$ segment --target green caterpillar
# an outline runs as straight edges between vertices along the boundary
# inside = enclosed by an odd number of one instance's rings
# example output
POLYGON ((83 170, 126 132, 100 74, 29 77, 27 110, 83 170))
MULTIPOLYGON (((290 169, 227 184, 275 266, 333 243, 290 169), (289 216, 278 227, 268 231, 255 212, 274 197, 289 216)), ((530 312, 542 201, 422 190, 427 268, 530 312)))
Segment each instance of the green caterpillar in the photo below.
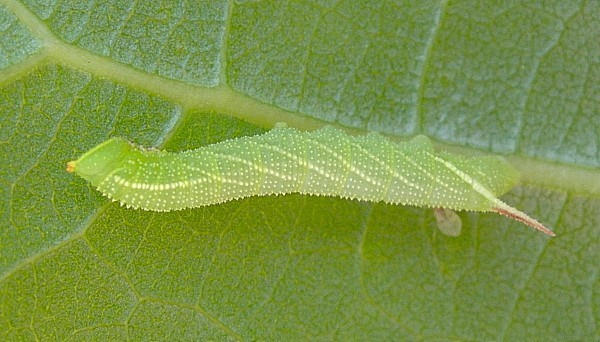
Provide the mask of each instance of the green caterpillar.
POLYGON ((368 201, 449 209, 487 212, 493 211, 524 223, 554 237, 553 232, 531 217, 501 201, 497 198, 512 188, 518 180, 518 172, 503 159, 490 156, 470 158, 444 152, 435 152, 429 139, 421 135, 403 143, 395 143, 376 133, 353 137, 333 127, 325 127, 312 132, 302 132, 292 128, 278 127, 262 135, 233 139, 193 150, 177 153, 139 148, 121 138, 112 138, 90 150, 78 159, 67 164, 67 171, 76 173, 88 181, 106 196, 129 207, 155 211, 169 211, 215 204, 251 196, 297 193, 312 195, 331 196, 368 201))

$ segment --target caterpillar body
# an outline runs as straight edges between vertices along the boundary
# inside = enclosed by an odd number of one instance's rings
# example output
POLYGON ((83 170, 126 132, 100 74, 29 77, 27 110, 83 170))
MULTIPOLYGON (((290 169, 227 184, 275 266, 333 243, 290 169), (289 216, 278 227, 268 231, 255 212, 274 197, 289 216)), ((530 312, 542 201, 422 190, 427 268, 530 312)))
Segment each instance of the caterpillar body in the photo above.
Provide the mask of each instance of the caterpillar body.
POLYGON ((140 148, 121 138, 112 138, 93 148, 78 159, 67 164, 67 171, 74 172, 88 181, 106 196, 129 207, 155 211, 169 211, 209 205, 251 196, 297 193, 312 195, 333 196, 358 200, 449 209, 487 212, 493 211, 517 220, 552 236, 553 232, 531 217, 501 201, 498 197, 512 188, 518 180, 518 172, 502 158, 490 156, 470 158, 444 152, 436 152, 428 138, 421 135, 402 143, 396 143, 374 132, 361 136, 351 136, 338 129, 328 126, 312 132, 303 132, 289 127, 277 127, 262 135, 233 139, 192 150, 177 153, 140 148))

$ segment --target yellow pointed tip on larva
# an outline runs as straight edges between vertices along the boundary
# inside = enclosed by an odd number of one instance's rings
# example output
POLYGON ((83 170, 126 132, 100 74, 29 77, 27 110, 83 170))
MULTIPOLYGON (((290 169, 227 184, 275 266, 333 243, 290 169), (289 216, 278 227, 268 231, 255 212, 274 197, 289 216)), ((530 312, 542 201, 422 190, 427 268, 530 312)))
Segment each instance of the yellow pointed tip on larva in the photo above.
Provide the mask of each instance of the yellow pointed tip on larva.
POLYGON ((70 173, 74 172, 75 170, 75 161, 69 161, 67 164, 66 171, 70 173))
POLYGON ((542 232, 552 237, 557 235, 552 231, 536 220, 532 218, 523 212, 506 204, 502 202, 498 204, 498 206, 491 209, 497 213, 515 220, 525 224, 542 232))

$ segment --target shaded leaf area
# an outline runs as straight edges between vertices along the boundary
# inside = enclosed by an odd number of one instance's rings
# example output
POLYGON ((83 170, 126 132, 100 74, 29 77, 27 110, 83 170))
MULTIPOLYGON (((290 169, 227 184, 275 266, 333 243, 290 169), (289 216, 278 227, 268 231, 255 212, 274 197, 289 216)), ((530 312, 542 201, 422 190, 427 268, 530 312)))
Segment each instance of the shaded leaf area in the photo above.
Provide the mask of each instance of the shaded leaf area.
POLYGON ((600 26, 598 1, 536 1, 532 2, 496 1, 399 1, 358 2, 350 0, 319 6, 310 1, 282 1, 250 2, 233 7, 227 74, 233 88, 284 108, 347 126, 375 130, 394 135, 426 134, 443 141, 500 153, 515 153, 579 165, 600 166, 600 90, 596 85, 600 75, 600 26))
POLYGON ((344 125, 399 135, 409 135, 419 131, 418 97, 423 65, 423 54, 441 9, 438 1, 412 2, 364 1, 343 0, 334 2, 325 1, 318 5, 311 1, 286 1, 248 2, 235 7, 232 13, 227 64, 227 74, 231 86, 237 90, 286 109, 310 115, 329 122, 337 122, 344 125))
POLYGON ((213 86, 218 83, 221 65, 219 61, 227 11, 227 1, 202 0, 198 1, 150 1, 118 0, 85 2, 72 1, 23 0, 24 5, 36 16, 58 37, 65 42, 88 50, 98 55, 107 56, 116 61, 161 76, 206 86, 213 86))
POLYGON ((39 50, 41 46, 41 41, 37 38, 31 35, 27 28, 9 11, 4 7, 0 5, 0 70, 22 61, 39 50))
POLYGON ((48 65, 35 70, 22 79, 3 85, 0 91, 2 95, 0 104, 3 114, 1 131, 0 158, 11 167, 0 167, 0 226, 4 228, 0 232, 0 270, 5 271, 29 256, 43 251, 72 234, 83 228, 83 224, 105 200, 87 184, 65 173, 66 162, 111 136, 122 136, 144 145, 155 145, 179 117, 179 109, 174 105, 156 97, 120 86, 110 81, 95 78, 88 74, 73 71, 60 66, 48 65))
POLYGON ((492 6, 486 2, 467 1, 458 3, 449 2, 446 16, 439 29, 439 34, 432 48, 430 67, 426 76, 424 99, 424 132, 443 140, 504 153, 511 152, 581 165, 600 166, 599 131, 600 89, 587 81, 600 78, 600 45, 595 39, 600 33, 600 22, 593 13, 600 13, 600 3, 596 1, 566 1, 513 2, 499 1, 492 6))
MULTIPOLYGON (((600 303, 590 301, 598 287, 597 272, 600 215, 598 199, 521 186, 504 198, 553 226, 560 237, 551 240, 519 224, 492 214, 460 213, 464 225, 462 236, 453 239, 438 232, 431 210, 297 195, 250 198, 221 205, 168 213, 156 213, 128 210, 96 198, 85 200, 96 216, 78 219, 82 232, 71 236, 51 250, 23 263, 0 280, 0 300, 4 308, 0 317, 4 338, 77 339, 206 339, 229 340, 261 338, 272 340, 289 339, 378 339, 411 340, 557 338, 596 339, 595 325, 600 303)), ((248 124, 216 114, 188 112, 165 144, 168 150, 185 150, 236 136, 257 134, 263 131, 248 124)), ((79 186, 78 192, 89 193, 86 183, 69 175, 57 181, 79 186)), ((37 202, 35 196, 22 196, 24 203, 37 202)), ((59 212, 72 206, 71 202, 60 202, 59 212)), ((87 120, 105 116, 99 112, 86 115, 87 120)), ((18 241, 13 243, 9 251, 19 249, 18 241)), ((68 135, 59 135, 56 141, 67 140, 68 135)))
POLYGON ((350 0, 328 1, 289 0, 279 1, 201 1, 197 2, 113 1, 94 2, 25 0, 24 5, 55 35, 67 43, 156 75, 208 87, 222 85, 287 110, 341 125, 403 136, 423 133, 442 141, 504 154, 516 154, 587 167, 600 167, 600 118, 600 92, 595 81, 600 78, 600 33, 600 2, 579 0, 572 1, 552 0, 524 2, 504 1, 377 1, 369 2, 350 0))

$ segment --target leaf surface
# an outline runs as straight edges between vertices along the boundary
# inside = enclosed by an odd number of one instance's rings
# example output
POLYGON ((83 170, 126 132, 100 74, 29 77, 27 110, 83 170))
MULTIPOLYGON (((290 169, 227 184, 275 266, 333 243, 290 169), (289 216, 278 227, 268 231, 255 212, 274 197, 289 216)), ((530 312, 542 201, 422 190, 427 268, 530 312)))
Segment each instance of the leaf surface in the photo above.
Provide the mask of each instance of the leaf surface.
POLYGON ((0 263, 0 338, 4 340, 314 340, 599 340, 600 161, 600 3, 596 1, 391 1, 81 1, 0 0, 0 263), (180 151, 243 135, 259 134, 280 121, 304 130, 330 123, 353 132, 378 131, 399 139, 423 133, 438 141, 438 147, 469 154, 496 153, 506 156, 523 173, 523 182, 502 199, 553 227, 559 236, 551 239, 498 215, 461 212, 462 234, 451 238, 438 231, 432 210, 298 195, 251 198, 208 207, 161 214, 124 209, 102 197, 84 181, 63 171, 67 162, 110 136, 123 136, 138 143, 180 151))

